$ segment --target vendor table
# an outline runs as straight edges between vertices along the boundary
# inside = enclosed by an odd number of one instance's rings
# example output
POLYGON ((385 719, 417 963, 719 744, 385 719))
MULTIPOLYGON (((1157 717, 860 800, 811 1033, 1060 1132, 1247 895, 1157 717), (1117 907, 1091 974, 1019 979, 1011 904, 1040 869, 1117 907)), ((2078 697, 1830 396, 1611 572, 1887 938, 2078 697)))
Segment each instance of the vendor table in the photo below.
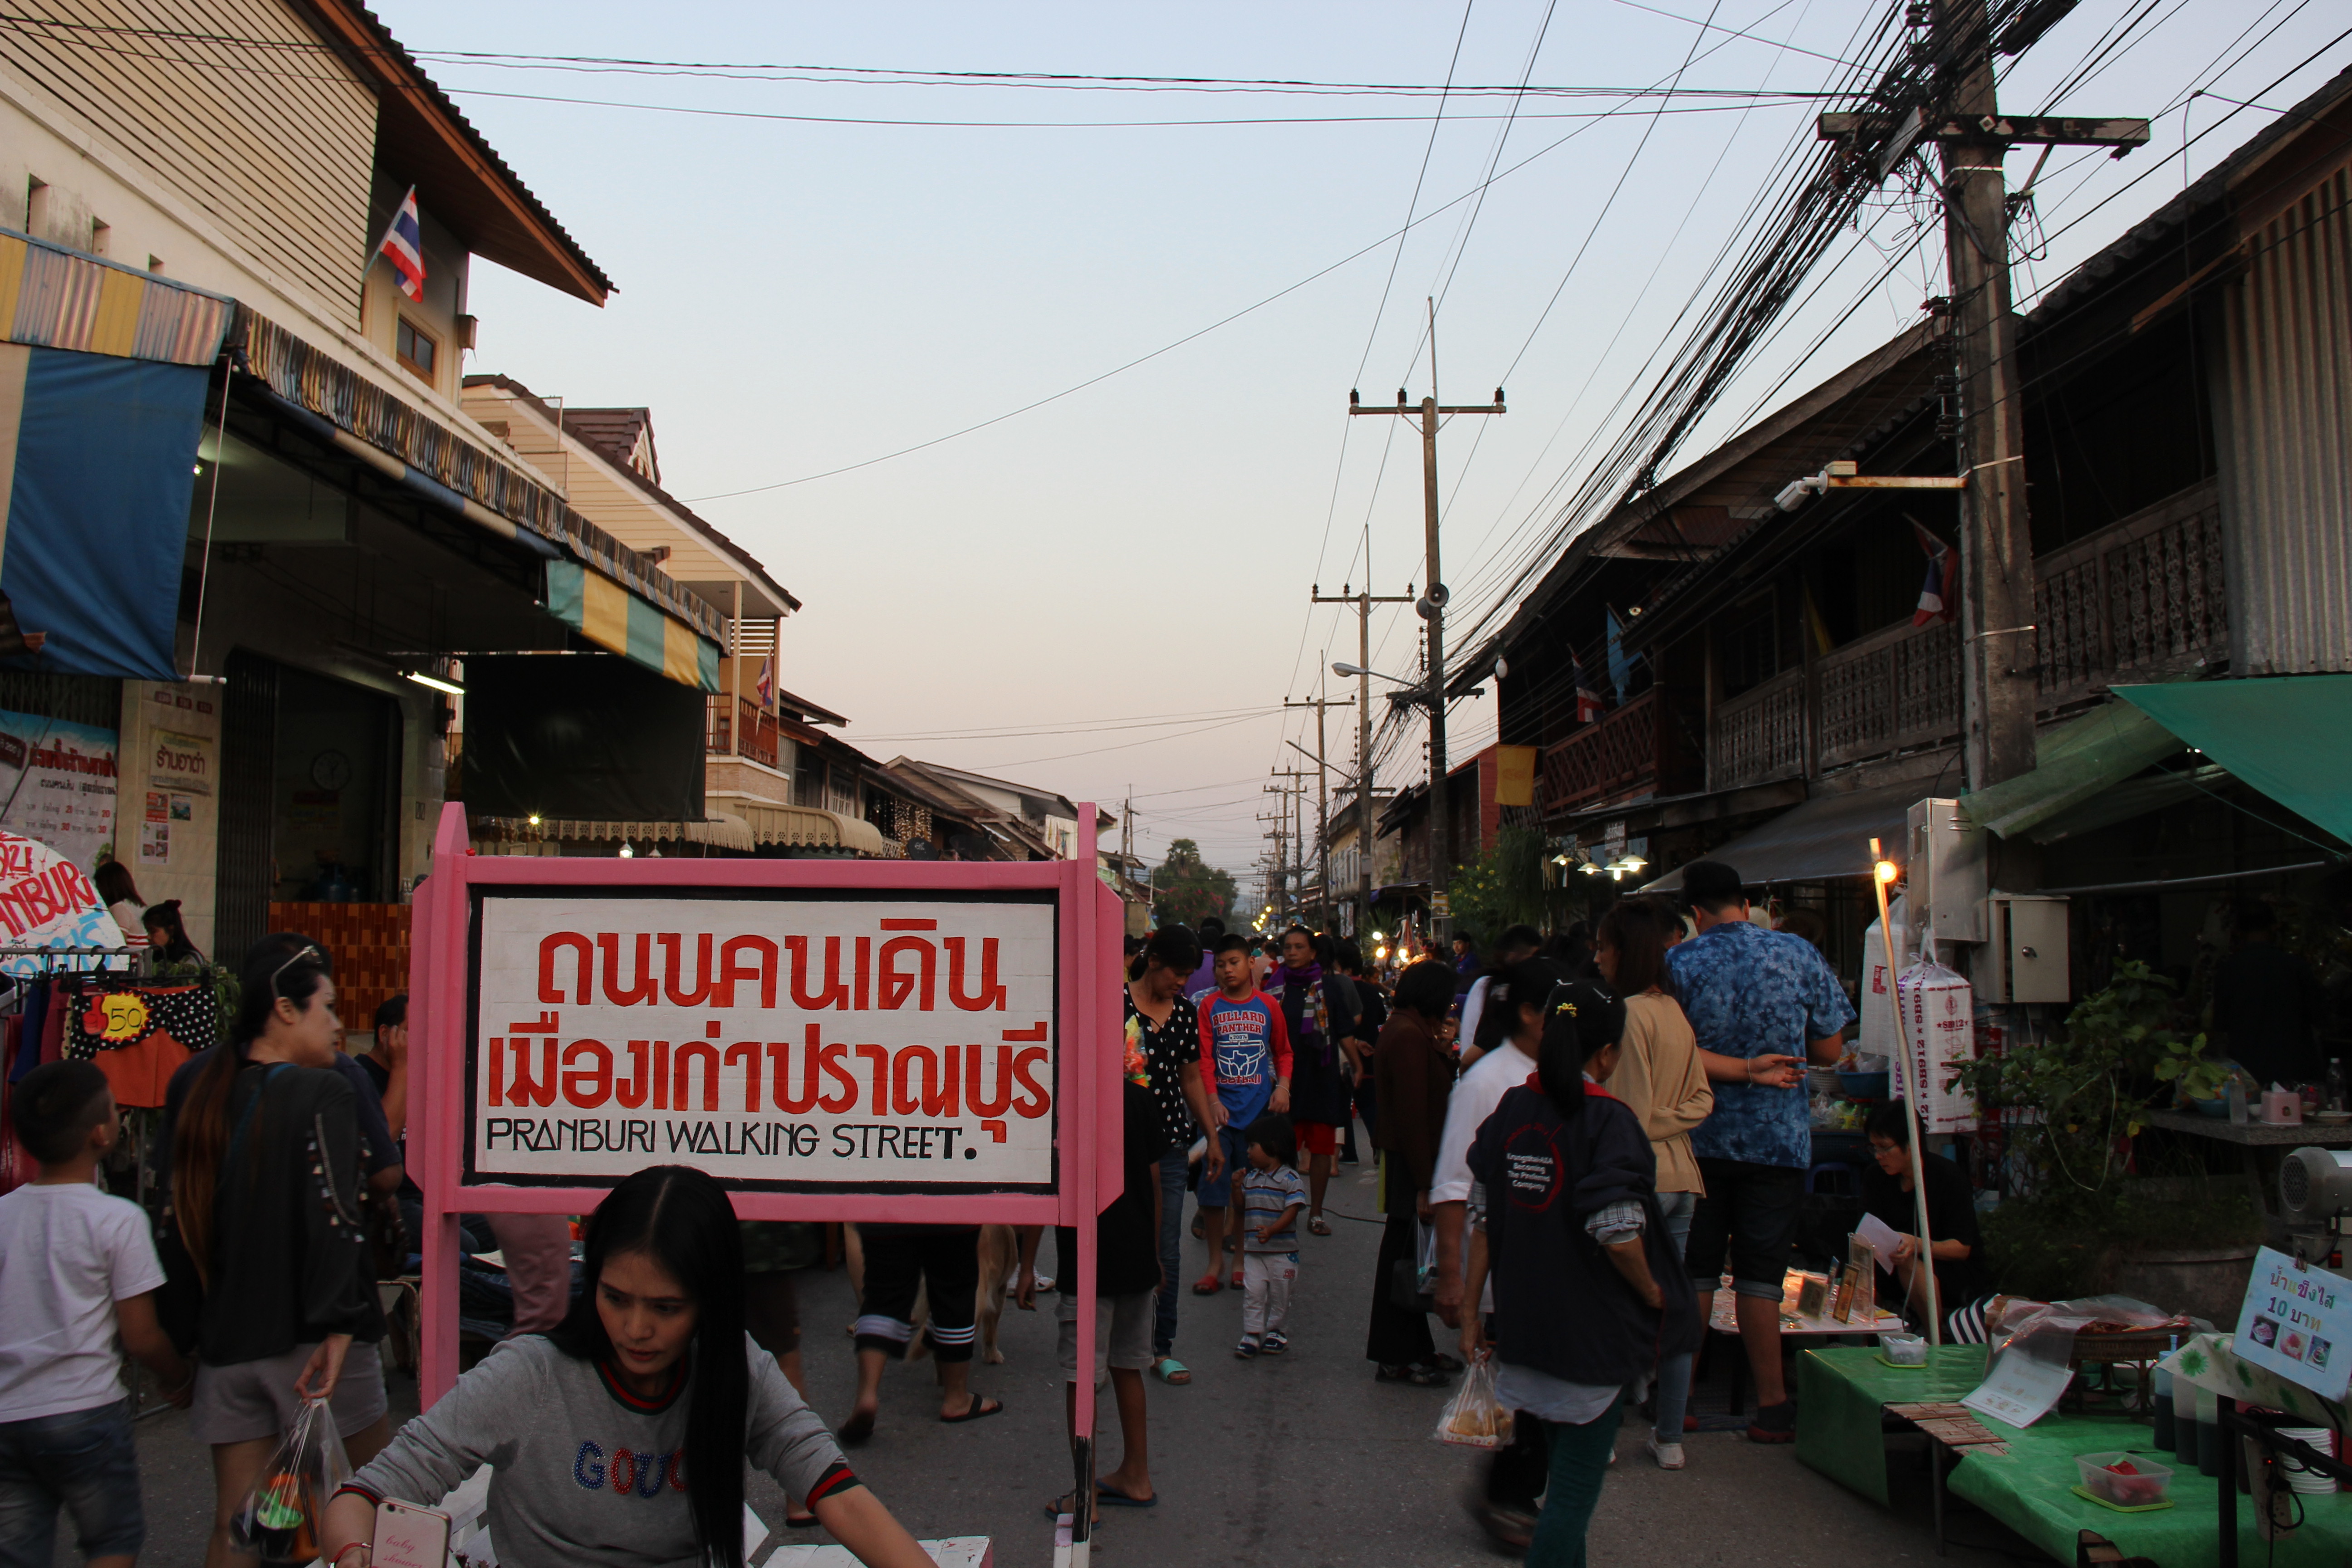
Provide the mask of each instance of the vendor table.
POLYGON ((1883 1505, 1888 1503, 1883 1407, 1893 1403, 1958 1402, 1983 1381, 1987 1351, 1984 1345, 1950 1345, 1930 1348, 1928 1364, 1916 1370, 1892 1368, 1878 1361, 1874 1349, 1853 1347, 1808 1350, 1799 1357, 1797 1370, 1797 1458, 1807 1466, 1883 1505))
MULTIPOLYGON (((1804 1315, 1794 1310, 1802 1274, 1791 1268, 1785 1276, 1780 1328, 1782 1341, 1828 1340, 1843 1336, 1872 1336, 1883 1331, 1899 1331, 1905 1327, 1899 1314, 1879 1310, 1874 1304, 1857 1306, 1850 1321, 1841 1323, 1826 1313, 1804 1315)), ((1731 1414, 1741 1413, 1747 1362, 1736 1317, 1735 1296, 1729 1276, 1725 1275, 1716 1293, 1707 1328, 1733 1341, 1729 1404, 1731 1414)))
MULTIPOLYGON (((2235 1435, 2253 1439, 2284 1457, 2291 1457, 2336 1478, 2339 1484, 2352 1480, 2352 1468, 2278 1434, 2273 1428, 2280 1425, 2346 1428, 2347 1408, 2234 1355, 2232 1334, 2201 1333, 2160 1363, 2175 1379, 2176 1391, 2185 1383, 2217 1395, 2217 1424, 2235 1435), (2284 1417, 2258 1418, 2241 1406, 2284 1413, 2284 1417)), ((2224 1444, 2222 1471, 2215 1489, 2217 1562, 2223 1568, 2236 1568, 2242 1547, 2268 1553, 2273 1543, 2251 1541, 2240 1524, 2237 1490, 2238 1444, 2224 1444)), ((2347 1531, 2336 1550, 2352 1545, 2352 1499, 2340 1492, 2331 1497, 2301 1496, 2306 1526, 2283 1546, 2302 1536, 2315 1520, 2324 1517, 2347 1531)))
MULTIPOLYGON (((2003 1439, 2006 1454, 1963 1447, 1945 1486, 1955 1495, 1981 1508, 2063 1563, 2074 1562, 2079 1531, 2095 1530, 2129 1553, 2169 1565, 2216 1561, 2214 1543, 2227 1522, 2231 1532, 2218 1560, 2228 1568, 2241 1547, 2256 1563, 2273 1544, 2260 1541, 2236 1498, 2192 1470, 2177 1474, 2169 1494, 2175 1507, 2155 1513, 2120 1513, 2074 1496, 2076 1454, 2104 1451, 2143 1452, 2177 1469, 2172 1455, 2156 1450, 2148 1426, 2122 1413, 2067 1415, 2053 1413, 2021 1430, 1988 1419, 1982 1423, 2003 1439)), ((1798 1360, 1798 1458, 1809 1467, 1883 1504, 1888 1502, 1882 1412, 1885 1405, 1958 1400, 1981 1382, 1986 1353, 1983 1346, 1947 1346, 1931 1350, 1929 1366, 1913 1373, 1888 1368, 1864 1348, 1811 1350, 1798 1360)), ((2352 1550, 2352 1496, 2304 1496, 2305 1524, 2293 1537, 2275 1542, 2277 1568, 2339 1568, 2352 1550)), ((2166 1363, 2179 1380, 2196 1378, 2178 1363, 2200 1345, 2208 1349, 2193 1364, 2210 1367, 2210 1336, 2201 1336, 2166 1363)), ((2240 1397, 2253 1401, 2258 1391, 2250 1381, 2234 1385, 2240 1397)), ((2326 1421, 2306 1410, 2314 1426, 2326 1421)))
POLYGON ((2352 1148, 2352 1123, 2330 1124, 2316 1122, 2275 1126, 2256 1121, 2242 1125, 2191 1111, 2151 1110, 2144 1115, 2144 1124, 2187 1135, 2234 1145, 2246 1150, 2247 1176, 2252 1184, 2257 1210, 2263 1215, 2273 1246, 2284 1246, 2284 1225, 2277 1210, 2278 1177, 2286 1154, 2300 1147, 2352 1148))

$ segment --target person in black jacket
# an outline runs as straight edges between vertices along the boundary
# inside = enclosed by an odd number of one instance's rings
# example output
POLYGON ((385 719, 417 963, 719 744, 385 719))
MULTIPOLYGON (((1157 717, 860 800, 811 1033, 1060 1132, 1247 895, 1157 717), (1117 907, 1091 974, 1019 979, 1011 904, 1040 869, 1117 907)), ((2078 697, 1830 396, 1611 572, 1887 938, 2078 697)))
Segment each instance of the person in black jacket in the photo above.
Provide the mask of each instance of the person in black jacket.
POLYGON ((388 1441, 387 1403, 377 1348, 384 1331, 361 1211, 362 1139, 353 1088, 337 1068, 336 989, 326 952, 306 938, 267 937, 246 955, 232 1043, 205 1053, 191 1079, 175 1085, 166 1126, 172 1153, 171 1238, 204 1289, 194 1333, 198 1363, 188 1424, 190 1434, 213 1447, 216 1515, 205 1561, 213 1568, 246 1559, 229 1536, 229 1519, 307 1398, 325 1398, 350 1458, 362 1464, 388 1441))
MULTIPOLYGON (((1465 1300, 1475 1300, 1491 1266, 1494 1280, 1493 1351, 1502 1363, 1497 1392, 1501 1406, 1543 1420, 1549 1455, 1549 1482, 1526 1560, 1530 1568, 1582 1568, 1586 1531, 1612 1454, 1624 1391, 1647 1380, 1664 1357, 1695 1350, 1700 1334, 1695 1296, 1680 1286, 1681 1268, 1656 1201, 1654 1152, 1638 1119, 1598 1083, 1612 1068, 1625 1014, 1623 1004, 1588 982, 1568 982, 1549 994, 1535 1081, 1509 1090, 1480 1129, 1471 1149, 1473 1235, 1465 1300)), ((1465 1359, 1486 1353, 1487 1335, 1475 1314, 1465 1314, 1461 1342, 1465 1359)))

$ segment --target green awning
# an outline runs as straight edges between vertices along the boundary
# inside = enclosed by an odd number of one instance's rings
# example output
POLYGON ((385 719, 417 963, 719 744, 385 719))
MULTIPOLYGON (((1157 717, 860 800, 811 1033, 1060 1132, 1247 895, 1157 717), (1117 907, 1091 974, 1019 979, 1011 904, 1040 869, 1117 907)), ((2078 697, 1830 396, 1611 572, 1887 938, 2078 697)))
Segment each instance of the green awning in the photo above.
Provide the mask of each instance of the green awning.
POLYGON ((2352 674, 2327 674, 2115 687, 2115 693, 2249 785, 2347 842, 2352 842, 2352 674))
MULTIPOLYGON (((1974 824, 2011 839, 2084 803, 2184 747, 2185 742, 2136 707, 2111 702, 2088 714, 2043 732, 2037 741, 2037 766, 2031 772, 1961 797, 1960 805, 1974 824)), ((2168 690, 2174 688, 2145 687, 2137 690, 2168 690)))

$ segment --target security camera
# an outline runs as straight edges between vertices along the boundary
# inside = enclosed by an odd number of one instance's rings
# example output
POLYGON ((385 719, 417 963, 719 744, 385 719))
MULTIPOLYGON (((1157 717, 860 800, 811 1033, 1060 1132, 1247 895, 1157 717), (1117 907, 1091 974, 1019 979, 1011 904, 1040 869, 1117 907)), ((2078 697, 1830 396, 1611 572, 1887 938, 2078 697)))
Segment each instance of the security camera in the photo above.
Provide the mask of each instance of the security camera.
POLYGON ((1801 479, 1792 482, 1781 489, 1775 498, 1777 506, 1784 512, 1793 513, 1804 504, 1811 492, 1811 487, 1808 480, 1801 479))

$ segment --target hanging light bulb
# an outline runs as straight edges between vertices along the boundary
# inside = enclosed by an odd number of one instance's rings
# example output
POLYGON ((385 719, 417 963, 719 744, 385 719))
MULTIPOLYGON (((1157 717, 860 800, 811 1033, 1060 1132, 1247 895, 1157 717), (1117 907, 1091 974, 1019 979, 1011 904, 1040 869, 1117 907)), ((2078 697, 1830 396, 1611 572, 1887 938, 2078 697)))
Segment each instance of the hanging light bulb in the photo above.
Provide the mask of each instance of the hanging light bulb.
POLYGON ((634 858, 634 850, 628 842, 625 840, 621 845, 618 853, 618 858, 634 858))

